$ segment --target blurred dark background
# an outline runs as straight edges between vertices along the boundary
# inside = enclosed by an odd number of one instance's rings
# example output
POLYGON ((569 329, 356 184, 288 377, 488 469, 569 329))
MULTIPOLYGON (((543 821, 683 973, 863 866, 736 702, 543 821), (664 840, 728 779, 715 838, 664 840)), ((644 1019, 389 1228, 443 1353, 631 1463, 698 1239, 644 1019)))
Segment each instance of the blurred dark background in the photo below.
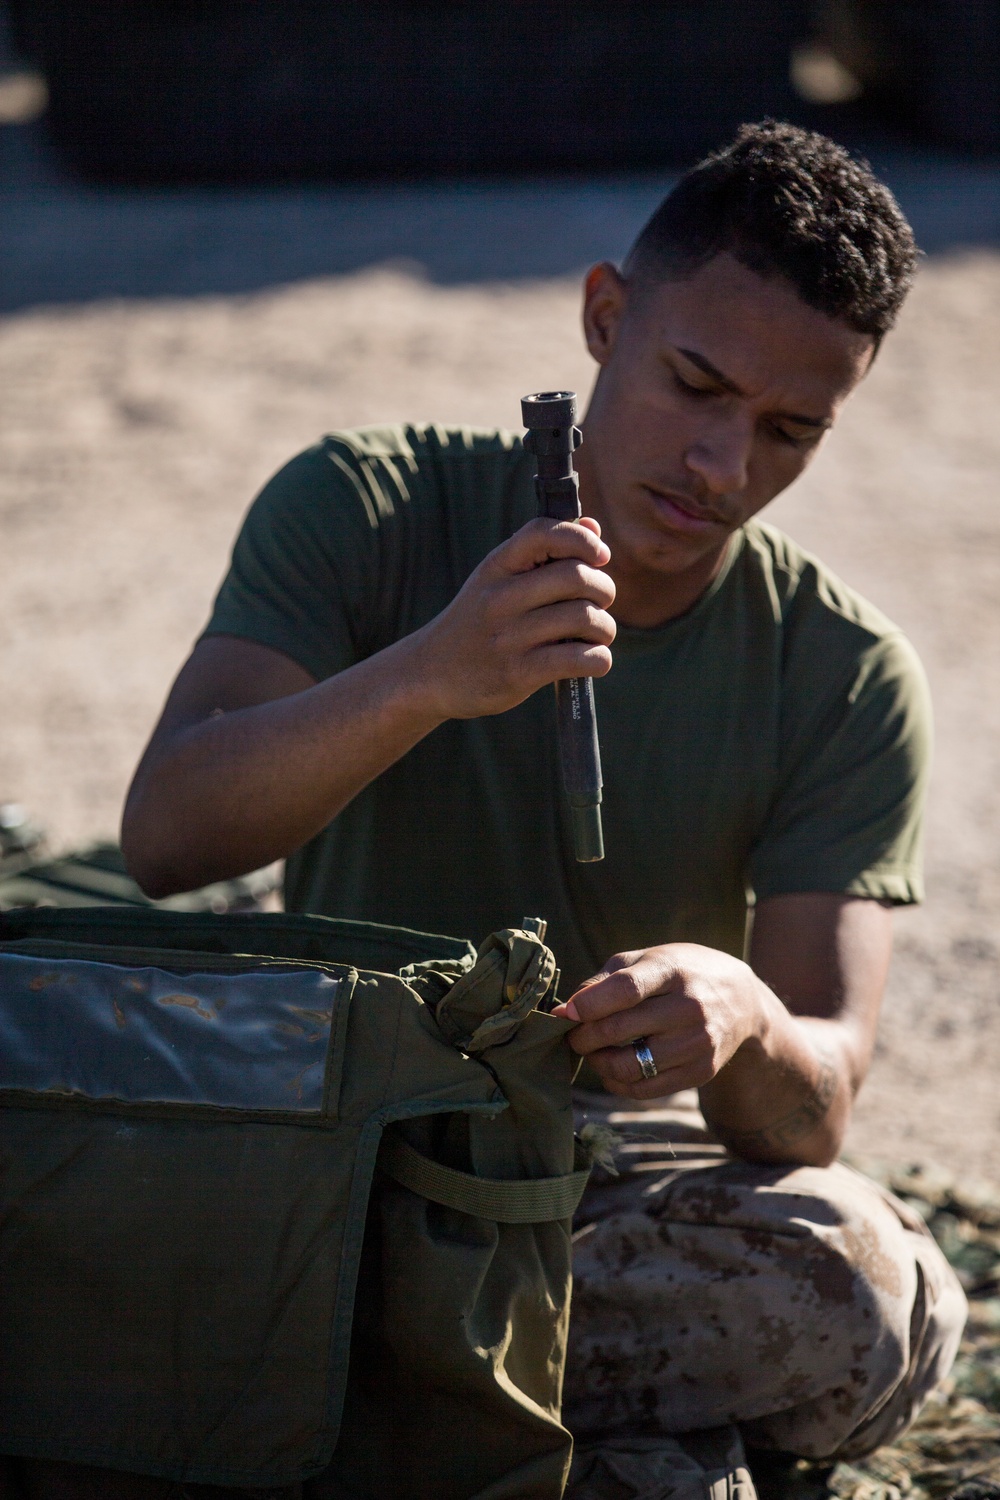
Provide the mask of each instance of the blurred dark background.
POLYGON ((1000 149, 1000 0, 607 0, 96 0, 8 0, 9 44, 18 58, 38 69, 47 87, 46 131, 64 165, 86 179, 134 183, 268 181, 373 174, 646 169, 678 165, 725 139, 739 121, 773 114, 860 137, 885 129, 928 144, 987 153, 1000 149))
POLYGON ((557 0, 0 0, 0 312, 39 304, 107 298, 236 293, 401 259, 444 284, 559 275, 624 249, 677 170, 729 137, 740 121, 772 115, 819 128, 869 157, 897 193, 926 252, 1000 243, 1000 0, 557 0))

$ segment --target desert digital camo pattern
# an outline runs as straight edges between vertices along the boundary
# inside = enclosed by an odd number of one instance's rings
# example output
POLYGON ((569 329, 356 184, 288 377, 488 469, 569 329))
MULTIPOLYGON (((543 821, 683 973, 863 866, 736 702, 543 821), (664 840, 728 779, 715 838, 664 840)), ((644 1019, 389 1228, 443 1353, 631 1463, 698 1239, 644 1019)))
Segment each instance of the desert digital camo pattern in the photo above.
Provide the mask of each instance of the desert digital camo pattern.
POLYGON ((617 1150, 618 1178, 598 1170, 577 1214, 574 1250, 574 1287, 563 1420, 585 1444, 616 1435, 669 1435, 738 1422, 747 1442, 812 1458, 857 1458, 896 1438, 951 1369, 966 1318, 966 1300, 958 1280, 917 1213, 872 1181, 841 1163, 826 1169, 751 1165, 731 1157, 709 1137, 697 1112, 676 1109, 608 1114, 606 1104, 584 1097, 580 1113, 591 1122, 605 1118, 623 1137, 617 1150))

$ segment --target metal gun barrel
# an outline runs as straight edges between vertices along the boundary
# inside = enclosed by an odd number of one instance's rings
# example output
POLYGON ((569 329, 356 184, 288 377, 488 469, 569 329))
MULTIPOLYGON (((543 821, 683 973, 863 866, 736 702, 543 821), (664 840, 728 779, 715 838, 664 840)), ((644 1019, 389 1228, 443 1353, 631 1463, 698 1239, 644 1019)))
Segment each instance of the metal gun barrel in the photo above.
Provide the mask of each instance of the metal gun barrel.
MULTIPOLYGON (((575 678, 556 682, 557 725, 563 780, 571 814, 575 857, 580 862, 596 862, 605 857, 600 806, 602 799, 602 779, 592 678, 575 678)), ((537 471, 535 485, 542 514, 559 520, 576 519, 581 515, 578 478, 571 459, 583 436, 576 424, 576 393, 559 391, 534 394, 521 399, 522 421, 528 430, 524 445, 536 457, 537 471)))

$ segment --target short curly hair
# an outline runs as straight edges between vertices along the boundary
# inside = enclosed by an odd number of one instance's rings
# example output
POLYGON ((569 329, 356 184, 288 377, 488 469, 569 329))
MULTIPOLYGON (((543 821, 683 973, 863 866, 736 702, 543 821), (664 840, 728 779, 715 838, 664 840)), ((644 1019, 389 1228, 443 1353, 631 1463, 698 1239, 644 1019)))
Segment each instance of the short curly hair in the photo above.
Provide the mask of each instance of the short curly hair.
POLYGON ((786 123, 769 120, 741 126, 732 144, 706 158, 681 178, 639 235, 624 264, 625 275, 658 280, 691 274, 724 251, 764 277, 785 276, 809 305, 880 341, 892 326, 912 282, 918 254, 911 228, 890 190, 874 176, 870 166, 824 136, 786 123))

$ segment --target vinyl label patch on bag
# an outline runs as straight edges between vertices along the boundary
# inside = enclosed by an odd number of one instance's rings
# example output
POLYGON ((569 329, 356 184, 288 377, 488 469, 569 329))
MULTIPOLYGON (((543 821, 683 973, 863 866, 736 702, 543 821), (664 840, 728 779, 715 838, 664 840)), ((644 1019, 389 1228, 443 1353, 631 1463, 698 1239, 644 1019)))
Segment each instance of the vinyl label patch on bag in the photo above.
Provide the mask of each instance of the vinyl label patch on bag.
POLYGON ((251 1110, 318 1113, 322 1106, 325 1064, 340 980, 318 969, 276 972, 172 974, 157 968, 135 968, 75 959, 53 960, 0 953, 0 1088, 131 1102, 205 1104, 251 1110))

